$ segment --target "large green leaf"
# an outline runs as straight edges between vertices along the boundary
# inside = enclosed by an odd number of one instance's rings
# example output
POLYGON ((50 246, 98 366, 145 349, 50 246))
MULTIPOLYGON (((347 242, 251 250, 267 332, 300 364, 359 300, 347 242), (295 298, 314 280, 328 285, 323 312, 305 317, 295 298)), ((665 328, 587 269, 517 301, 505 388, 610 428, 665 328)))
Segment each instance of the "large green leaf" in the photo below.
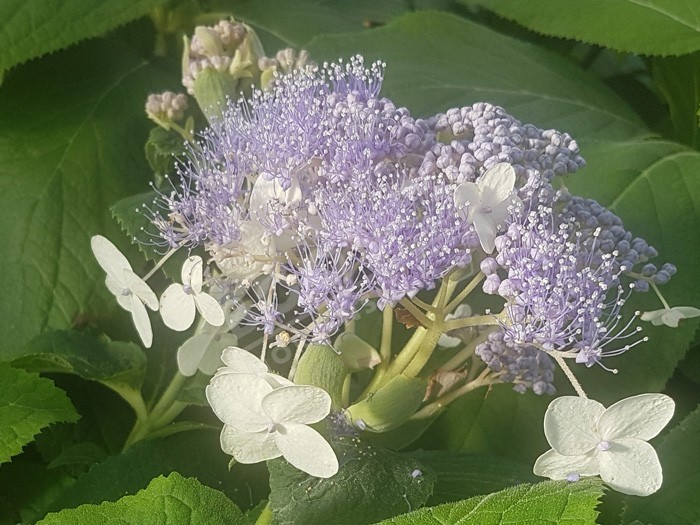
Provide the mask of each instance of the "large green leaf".
POLYGON ((67 509, 60 512, 50 514, 38 523, 45 525, 91 525, 97 523, 126 525, 127 524, 140 525, 146 523, 166 523, 198 525, 233 525, 243 523, 243 515, 239 508, 221 492, 201 484, 196 479, 184 478, 177 473, 173 473, 166 478, 162 477, 156 478, 143 490, 132 496, 126 496, 115 502, 105 502, 99 505, 84 505, 75 509, 67 509))
POLYGON ((277 50, 269 47, 271 41, 267 34, 279 40, 280 44, 302 49, 312 37, 320 34, 359 31, 375 25, 384 23, 407 10, 407 3, 393 0, 354 0, 350 10, 344 0, 279 0, 242 0, 232 6, 234 15, 253 25, 266 43, 266 52, 272 56, 277 50))
POLYGON ((156 6, 164 4, 166 0, 94 0, 87 2, 80 0, 5 0, 0 5, 0 79, 3 72, 27 60, 64 48, 81 40, 101 35, 112 29, 145 15, 156 6))
POLYGON ((700 6, 697 2, 682 0, 583 0, 528 0, 524 2, 519 0, 461 0, 466 4, 479 4, 534 31, 549 35, 573 39, 614 49, 618 51, 649 55, 681 55, 700 50, 700 6))
POLYGON ((539 480, 532 472, 532 466, 518 462, 512 459, 489 454, 475 454, 440 450, 426 451, 413 451, 410 455, 435 472, 436 480, 433 492, 427 503, 430 506, 447 502, 452 502, 478 495, 486 494, 527 482, 534 482, 539 480))
POLYGON ((5 282, 0 305, 0 315, 6 329, 0 339, 0 353, 21 346, 46 329, 67 329, 80 319, 106 318, 116 308, 113 298, 105 303, 104 273, 98 267, 91 252, 89 238, 99 232, 123 246, 126 240, 110 216, 109 206, 121 197, 141 191, 146 187, 149 170, 143 154, 143 146, 150 126, 143 114, 143 102, 151 89, 158 89, 170 79, 157 67, 149 64, 122 45, 95 41, 21 68, 0 88, 0 153, 0 241, 3 252, 0 267, 5 282))
POLYGON ((0 363, 0 433, 0 463, 7 461, 22 450, 42 428, 52 423, 62 421, 76 421, 79 417, 65 393, 54 385, 51 380, 12 367, 5 363, 0 363))
POLYGON ((700 150, 700 130, 697 110, 700 105, 700 51, 695 53, 679 57, 655 57, 653 61, 653 76, 656 84, 668 103, 671 121, 675 138, 700 150))
POLYGON ((33 339, 21 352, 18 356, 11 354, 14 358, 13 365, 29 371, 42 372, 55 372, 75 374, 85 379, 97 381, 104 384, 129 400, 134 395, 138 396, 145 375, 147 360, 144 351, 135 343, 113 342, 103 335, 99 336, 82 332, 66 330, 62 331, 47 331, 33 339))
POLYGON ((221 451, 217 432, 209 430, 193 430, 161 438, 157 438, 137 443, 121 454, 109 457, 103 462, 92 467, 89 472, 80 477, 54 501, 48 510, 57 511, 63 508, 73 508, 85 503, 95 504, 104 501, 115 501, 126 494, 134 494, 145 487, 152 478, 176 472, 196 478, 206 485, 218 488, 241 506, 253 506, 264 494, 264 476, 259 480, 260 469, 253 471, 250 466, 237 465, 232 472, 228 469, 229 457, 221 451), (252 501, 254 495, 257 499, 252 501))
POLYGON ((664 479, 663 485, 657 493, 644 498, 628 498, 627 505, 624 515, 624 523, 630 523, 636 519, 649 523, 661 524, 700 523, 700 508, 697 503, 697 495, 700 490, 700 472, 697 467, 700 462, 700 409, 697 409, 666 435, 663 441, 657 448, 659 458, 663 469, 664 479))
POLYGON ((387 525, 431 525, 435 524, 448 525, 454 524, 467 525, 509 525, 530 523, 536 524, 595 525, 598 513, 595 509, 603 492, 600 480, 591 479, 573 483, 548 481, 533 485, 522 485, 484 496, 477 496, 464 501, 427 508, 381 522, 387 525))
POLYGON ((341 466, 339 472, 330 479, 315 478, 297 469, 281 458, 267 462, 270 473, 270 504, 276 525, 289 524, 322 525, 328 523, 331 516, 334 525, 363 525, 423 506, 431 493, 435 479, 434 473, 412 457, 367 445, 354 438, 346 437, 337 438, 334 444, 341 466))
MULTIPOLYGON (((657 248, 659 264, 668 261, 678 266, 678 272, 667 285, 661 286, 661 290, 672 305, 700 306, 700 289, 697 285, 697 276, 700 266, 697 256, 700 236, 700 153, 675 143, 660 141, 628 141, 617 143, 583 143, 582 149, 589 162, 585 169, 566 180, 571 193, 589 196, 613 210, 623 219, 625 227, 657 248)), ((575 371, 588 393, 605 404, 640 392, 661 390, 686 352, 698 325, 698 319, 682 321, 680 328, 656 327, 640 322, 649 341, 620 356, 607 361, 608 366, 619 369, 619 373, 614 376, 598 367, 575 367, 575 371)), ((653 310, 663 307, 650 291, 646 294, 633 293, 626 307, 629 314, 637 310, 653 310)))
POLYGON ((388 64, 383 93, 398 104, 407 106, 415 115, 428 116, 452 107, 461 107, 480 101, 485 101, 500 105, 522 121, 532 123, 544 128, 555 128, 569 133, 577 139, 589 137, 599 140, 629 137, 647 133, 642 122, 625 103, 599 80, 553 53, 498 33, 485 27, 449 14, 421 12, 405 15, 385 26, 370 32, 323 36, 312 41, 309 49, 317 60, 333 60, 360 52, 369 60, 380 59, 388 64))

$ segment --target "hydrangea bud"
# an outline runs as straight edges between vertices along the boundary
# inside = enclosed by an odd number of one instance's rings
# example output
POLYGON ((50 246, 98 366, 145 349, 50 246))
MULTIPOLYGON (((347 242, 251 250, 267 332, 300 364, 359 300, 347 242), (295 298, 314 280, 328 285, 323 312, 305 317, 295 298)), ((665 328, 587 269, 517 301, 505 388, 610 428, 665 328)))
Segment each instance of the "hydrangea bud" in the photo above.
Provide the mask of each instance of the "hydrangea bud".
POLYGON ((274 78, 275 73, 283 75, 289 74, 296 70, 303 69, 312 69, 316 67, 316 63, 311 61, 307 51, 302 50, 297 54, 295 50, 291 48, 287 48, 277 52, 274 58, 268 57, 259 58, 258 65, 261 72, 260 84, 261 88, 266 89, 270 84, 274 78))
POLYGON ((240 93, 248 91, 259 78, 260 71, 257 65, 259 58, 264 55, 262 45, 252 28, 242 23, 231 20, 223 20, 211 27, 200 26, 196 28, 191 40, 185 37, 182 64, 182 82, 189 94, 194 96, 205 114, 210 118, 219 115, 227 97, 238 98, 240 93))
POLYGON ((186 110, 188 109, 188 104, 186 95, 182 93, 178 94, 168 91, 158 94, 149 94, 145 107, 145 109, 148 117, 166 130, 170 130, 170 124, 184 119, 186 110))

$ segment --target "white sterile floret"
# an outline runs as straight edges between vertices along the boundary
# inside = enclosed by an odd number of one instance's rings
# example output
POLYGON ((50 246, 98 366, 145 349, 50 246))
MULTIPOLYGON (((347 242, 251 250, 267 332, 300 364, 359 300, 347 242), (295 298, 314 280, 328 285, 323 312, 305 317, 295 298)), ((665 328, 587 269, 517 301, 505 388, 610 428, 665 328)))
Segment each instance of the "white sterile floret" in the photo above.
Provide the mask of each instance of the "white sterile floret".
POLYGON ((467 207, 467 221, 472 222, 480 241, 481 246, 487 254, 492 253, 495 247, 495 239, 500 228, 504 226, 509 207, 520 200, 514 193, 516 174, 514 168, 508 163, 499 163, 488 169, 476 182, 465 182, 456 187, 454 195, 455 206, 459 209, 467 207))
POLYGON ((674 328, 678 327, 680 320, 685 319, 692 318, 700 316, 700 309, 692 307, 676 306, 678 307, 666 308, 648 312, 644 312, 641 316, 641 320, 645 321, 649 321, 655 326, 665 325, 674 328))
POLYGON ((267 381, 255 373, 220 373, 213 377, 206 389, 207 399, 218 418, 224 422, 221 438, 222 449, 240 463, 254 463, 282 456, 295 467, 313 476, 328 478, 337 473, 339 466, 334 451, 322 435, 309 426, 322 420, 330 413, 331 398, 323 389, 313 386, 292 384, 275 388, 267 381))
POLYGON ((545 436, 552 448, 537 459, 533 471, 537 475, 554 479, 573 479, 577 477, 599 475, 611 488, 626 494, 644 496, 657 492, 662 483, 662 470, 654 448, 646 442, 657 435, 671 419, 675 406, 673 400, 666 395, 649 393, 626 398, 606 408, 597 401, 573 396, 560 397, 551 402, 544 417, 545 436))
POLYGON ((150 348, 153 335, 149 317, 145 306, 156 312, 159 307, 158 298, 144 280, 134 273, 130 264, 124 255, 109 240, 102 236, 96 235, 91 238, 91 247, 98 263, 107 275, 105 281, 107 287, 116 298, 119 305, 131 313, 137 331, 145 347, 150 348))
POLYGON ((214 326, 220 326, 224 323, 225 317, 223 310, 217 300, 207 293, 202 291, 203 277, 203 260, 198 256, 191 256, 184 262, 181 273, 182 284, 174 283, 167 288, 161 297, 161 315, 166 326, 174 330, 183 331, 191 326, 195 318, 195 311, 199 311, 206 322, 214 326))
POLYGON ((267 365, 251 353, 239 347, 233 346, 224 349, 221 355, 221 360, 226 366, 220 368, 216 371, 216 375, 232 374, 249 375, 254 376, 267 382, 273 388, 277 388, 281 386, 289 386, 295 383, 277 374, 270 373, 267 365))

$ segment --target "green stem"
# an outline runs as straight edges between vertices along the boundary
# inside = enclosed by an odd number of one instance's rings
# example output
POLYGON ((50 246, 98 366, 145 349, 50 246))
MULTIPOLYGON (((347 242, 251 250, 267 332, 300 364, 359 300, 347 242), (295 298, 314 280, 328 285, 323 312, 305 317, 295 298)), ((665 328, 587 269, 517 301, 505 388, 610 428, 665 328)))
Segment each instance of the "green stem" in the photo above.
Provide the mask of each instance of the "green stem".
POLYGON ((558 355, 558 352, 555 351, 548 354, 553 357, 564 373, 569 380, 577 394, 582 398, 587 399, 587 395, 578 381, 566 363, 562 356, 558 355))
POLYGON ((486 368, 481 375, 475 379, 452 391, 441 396, 433 402, 422 408, 411 417, 410 420, 418 420, 428 418, 437 414, 443 410, 451 403, 460 397, 471 391, 481 387, 490 385, 496 382, 496 376, 488 377, 490 369, 486 368))
POLYGON ((405 298, 400 301, 401 306, 402 306, 411 313, 420 324, 427 327, 431 325, 431 319, 424 314, 420 310, 410 299, 405 298))
POLYGON ((152 420, 160 418, 162 414, 169 410, 172 405, 177 402, 177 397, 188 378, 181 373, 178 370, 173 378, 171 382, 163 393, 151 412, 150 416, 152 420))
POLYGON ((485 276, 482 272, 479 272, 467 285, 454 299, 449 302, 445 308, 445 314, 452 312, 476 287, 483 280, 485 276))
POLYGON ((423 340, 414 357, 402 372, 402 374, 409 378, 415 377, 419 374, 430 358, 443 332, 442 322, 436 320, 428 330, 423 340))
POLYGON ((456 329, 479 326, 495 326, 500 324, 499 319, 499 315, 487 314, 488 315, 474 316, 465 318, 453 319, 444 323, 443 328, 445 332, 448 332, 456 329))

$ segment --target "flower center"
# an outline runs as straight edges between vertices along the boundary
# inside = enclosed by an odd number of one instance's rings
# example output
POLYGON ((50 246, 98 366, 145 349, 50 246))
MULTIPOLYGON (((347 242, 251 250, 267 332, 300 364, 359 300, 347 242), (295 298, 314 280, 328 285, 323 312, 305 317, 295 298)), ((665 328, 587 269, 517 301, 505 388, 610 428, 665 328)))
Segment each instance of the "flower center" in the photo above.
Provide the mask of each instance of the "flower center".
POLYGON ((183 289, 184 293, 189 295, 193 294, 193 290, 191 286, 186 284, 183 284, 183 289))
POLYGON ((268 425, 267 429, 268 433, 272 433, 278 431, 278 425, 273 421, 271 421, 268 425))
POLYGON ((121 292, 121 295, 127 297, 125 296, 130 296, 132 293, 132 291, 128 288, 123 288, 121 292))
POLYGON ((606 451, 609 450, 610 446, 610 443, 607 441, 602 441, 597 445, 598 450, 602 451, 606 451))

